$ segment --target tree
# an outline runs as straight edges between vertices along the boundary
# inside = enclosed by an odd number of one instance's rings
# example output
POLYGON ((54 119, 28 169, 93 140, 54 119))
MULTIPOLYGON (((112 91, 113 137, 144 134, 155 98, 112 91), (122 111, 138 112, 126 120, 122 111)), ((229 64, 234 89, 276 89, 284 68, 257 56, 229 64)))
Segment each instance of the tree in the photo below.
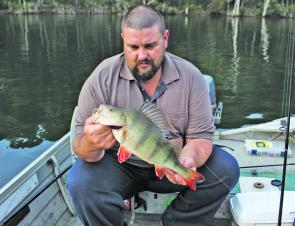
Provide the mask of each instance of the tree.
POLYGON ((265 17, 266 15, 267 9, 269 5, 270 0, 264 0, 263 10, 262 17, 265 17))

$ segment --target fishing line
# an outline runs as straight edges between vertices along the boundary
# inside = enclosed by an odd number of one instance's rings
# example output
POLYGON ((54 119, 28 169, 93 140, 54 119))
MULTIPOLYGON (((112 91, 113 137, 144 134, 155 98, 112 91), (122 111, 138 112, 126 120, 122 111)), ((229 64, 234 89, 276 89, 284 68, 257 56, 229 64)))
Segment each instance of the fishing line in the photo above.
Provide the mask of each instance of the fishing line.
POLYGON ((228 185, 219 177, 206 165, 206 162, 204 165, 217 179, 229 189, 229 191, 231 191, 231 187, 228 185))
MULTIPOLYGON (((290 19, 290 35, 292 38, 292 50, 291 48, 292 53, 290 57, 291 62, 289 67, 290 77, 289 93, 288 100, 288 111, 287 126, 285 142, 284 160, 283 167, 282 182, 281 189, 280 202, 279 211, 278 222, 278 226, 281 226, 282 222, 283 203, 284 199, 285 185, 286 170, 287 164, 287 157, 289 142, 289 134, 290 126, 291 110, 292 98, 293 78, 294 55, 295 40, 294 35, 294 33, 292 36, 292 32, 291 28, 293 28, 293 33, 295 30, 293 26, 293 22, 294 18, 290 19)), ((288 70, 288 68, 285 69, 288 70)))
MULTIPOLYGON (((291 67, 289 65, 290 63, 292 58, 291 55, 291 43, 292 37, 290 34, 287 41, 287 47, 286 45, 287 50, 286 57, 285 70, 284 81, 283 94, 281 112, 281 117, 286 117, 287 115, 287 106, 288 100, 287 98, 290 91, 288 84, 290 84, 290 71, 287 69, 291 67)), ((291 31, 292 26, 290 24, 289 29, 289 33, 293 33, 291 31)))
MULTIPOLYGON (((284 84, 284 88, 282 104, 282 110, 281 113, 283 114, 281 115, 286 117, 288 113, 288 94, 290 93, 291 87, 290 85, 292 77, 292 59, 294 59, 294 48, 291 47, 295 45, 292 42, 293 37, 292 36, 292 31, 293 25, 292 27, 293 21, 291 20, 293 19, 289 20, 289 34, 290 34, 287 41, 287 49, 286 60, 285 69, 284 84)), ((293 0, 292 3, 293 5, 293 0)))

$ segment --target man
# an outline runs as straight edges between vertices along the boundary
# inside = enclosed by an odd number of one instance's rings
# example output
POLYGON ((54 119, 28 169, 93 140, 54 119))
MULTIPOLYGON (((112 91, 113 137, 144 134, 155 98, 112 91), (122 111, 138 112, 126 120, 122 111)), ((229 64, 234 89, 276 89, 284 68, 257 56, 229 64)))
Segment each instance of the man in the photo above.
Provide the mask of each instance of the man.
POLYGON ((212 147, 212 137, 214 128, 208 92, 203 78, 198 69, 190 63, 165 51, 168 45, 169 32, 165 28, 163 17, 159 12, 148 6, 139 5, 129 10, 122 20, 121 35, 124 45, 124 52, 103 61, 94 71, 84 84, 79 97, 77 120, 77 134, 73 142, 72 147, 79 158, 71 169, 68 181, 68 185, 78 216, 85 225, 101 225, 120 226, 124 225, 124 200, 144 190, 151 190, 157 192, 180 192, 178 196, 167 209, 162 219, 163 225, 172 226, 209 225, 217 209, 238 180, 239 174, 239 167, 233 157, 221 149, 212 147), (189 189, 181 176, 170 170, 166 170, 166 176, 161 180, 156 177, 154 167, 133 156, 121 165, 117 160, 116 153, 117 149, 116 142, 110 127, 93 123, 92 110, 102 104, 106 104, 139 110, 144 103, 149 101, 155 103, 165 116, 171 134, 174 138, 183 143, 183 148, 179 156, 179 160, 186 168, 198 169, 206 178, 204 182, 199 184, 196 191, 189 189))

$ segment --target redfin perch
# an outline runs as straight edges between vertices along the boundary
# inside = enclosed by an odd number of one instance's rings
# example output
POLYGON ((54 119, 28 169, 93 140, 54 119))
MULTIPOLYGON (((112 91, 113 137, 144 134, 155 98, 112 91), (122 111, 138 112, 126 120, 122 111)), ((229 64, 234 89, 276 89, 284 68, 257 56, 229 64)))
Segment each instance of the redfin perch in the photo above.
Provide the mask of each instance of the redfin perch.
POLYGON ((181 175, 187 184, 192 190, 196 189, 195 182, 204 180, 204 176, 196 171, 184 167, 178 160, 176 153, 175 147, 170 143, 166 137, 168 133, 166 128, 166 124, 162 114, 155 104, 146 104, 138 111, 127 109, 117 108, 117 107, 106 105, 100 105, 100 108, 96 109, 94 114, 95 122, 103 125, 107 125, 111 127, 114 136, 120 144, 120 147, 118 151, 118 160, 121 164, 133 154, 145 161, 156 166, 155 167, 156 175, 161 179, 165 174, 165 170, 168 168, 181 175))

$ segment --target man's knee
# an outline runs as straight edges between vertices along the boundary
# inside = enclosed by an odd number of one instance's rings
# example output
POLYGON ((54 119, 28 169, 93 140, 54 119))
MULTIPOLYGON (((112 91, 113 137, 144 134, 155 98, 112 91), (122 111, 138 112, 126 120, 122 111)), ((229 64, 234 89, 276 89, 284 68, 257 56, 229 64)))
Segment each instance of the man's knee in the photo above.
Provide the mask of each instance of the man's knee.
POLYGON ((217 169, 214 170, 217 171, 221 173, 223 175, 219 175, 224 179, 224 181, 231 189, 235 186, 238 181, 240 174, 240 169, 237 161, 234 156, 229 153, 221 148, 215 145, 213 150, 215 154, 215 159, 214 163, 217 164, 217 169))
POLYGON ((215 191, 213 192, 220 195, 222 194, 226 194, 230 192, 237 182, 239 178, 240 171, 239 166, 235 158, 230 154, 218 146, 214 146, 212 154, 208 160, 199 170, 200 172, 204 174, 205 178, 205 183, 199 186, 200 189, 207 189, 205 190, 211 189, 215 191))
POLYGON ((77 160, 72 167, 69 173, 67 180, 67 187, 72 197, 75 197, 80 195, 81 194, 87 194, 88 189, 91 187, 91 180, 87 174, 85 175, 83 175, 83 167, 81 167, 81 160, 77 160))
POLYGON ((124 202, 122 197, 117 193, 111 190, 104 186, 103 178, 95 177, 93 172, 85 172, 90 170, 81 160, 77 160, 77 161, 73 166, 68 176, 67 187, 69 191, 77 213, 81 221, 86 225, 122 225, 123 220, 122 215, 122 210, 124 206, 124 202), (111 219, 115 216, 116 219, 111 219))

